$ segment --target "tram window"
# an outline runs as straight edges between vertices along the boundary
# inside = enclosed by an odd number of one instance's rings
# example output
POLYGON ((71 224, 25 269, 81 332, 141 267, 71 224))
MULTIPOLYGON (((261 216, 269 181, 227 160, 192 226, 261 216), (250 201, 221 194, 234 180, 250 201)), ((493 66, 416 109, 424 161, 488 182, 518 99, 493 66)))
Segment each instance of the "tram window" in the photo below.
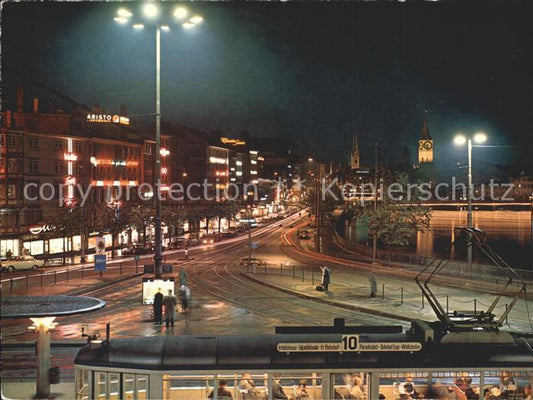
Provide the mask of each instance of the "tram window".
MULTIPOLYGON (((282 373, 279 379, 284 392, 290 399, 303 400, 317 400, 323 398, 322 387, 322 375, 315 373, 297 374, 299 373, 282 373)), ((273 380, 278 378, 273 374, 273 380)))
POLYGON ((332 374, 333 398, 336 399, 350 399, 365 400, 368 396, 368 387, 367 376, 365 373, 349 372, 338 374, 332 374))
POLYGON ((77 375, 76 380, 77 384, 76 391, 76 400, 88 400, 88 392, 89 388, 88 384, 89 378, 89 371, 82 369, 77 369, 76 372, 77 375))
POLYGON ((533 372, 529 371, 490 371, 484 373, 485 386, 484 387, 485 399, 532 399, 531 385, 533 378, 533 372))
POLYGON ((108 373, 108 399, 111 400, 119 400, 120 398, 120 378, 118 373, 108 373))
POLYGON ((140 400, 144 400, 148 398, 149 384, 149 379, 148 375, 137 374, 135 375, 136 379, 136 395, 135 399, 140 400))
POLYGON ((428 398, 426 397, 428 390, 428 372, 399 372, 397 373, 382 373, 379 377, 379 390, 380 396, 383 395, 388 400, 410 400, 428 398))
POLYGON ((107 399, 107 392, 108 394, 107 385, 107 374, 108 373, 95 371, 94 374, 94 386, 95 392, 94 396, 96 400, 100 399, 104 400, 107 399))
POLYGON ((126 400, 146 400, 148 397, 148 375, 136 374, 123 374, 123 398, 126 400))
POLYGON ((449 371, 445 372, 433 372, 432 377, 431 384, 428 391, 427 396, 433 399, 475 399, 479 398, 480 388, 480 372, 466 371, 449 371))
POLYGON ((213 375, 163 375, 163 400, 205 400, 214 387, 214 379, 213 375))

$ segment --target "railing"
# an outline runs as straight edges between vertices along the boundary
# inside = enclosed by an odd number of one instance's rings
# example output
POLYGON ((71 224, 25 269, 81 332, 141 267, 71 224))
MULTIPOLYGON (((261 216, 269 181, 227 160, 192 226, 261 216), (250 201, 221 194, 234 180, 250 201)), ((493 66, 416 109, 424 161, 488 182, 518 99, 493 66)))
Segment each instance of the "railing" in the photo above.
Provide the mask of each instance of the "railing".
MULTIPOLYGON (((321 285, 322 273, 319 265, 308 264, 304 265, 299 265, 282 263, 278 265, 269 264, 264 261, 255 265, 242 265, 247 268, 245 272, 256 279, 261 279, 261 276, 283 277, 289 279, 289 285, 310 283, 313 288, 316 285, 321 285)), ((396 286, 390 286, 382 283, 375 288, 375 297, 383 299, 394 304, 404 305, 406 303, 412 306, 418 303, 421 309, 425 309, 427 301, 423 293, 417 287, 406 287, 402 285, 396 286)), ((437 298, 444 308, 446 313, 450 313, 459 308, 462 311, 471 311, 475 314, 480 312, 483 309, 488 309, 490 305, 476 298, 464 299, 459 296, 454 296, 447 294, 437 295, 437 298)), ((518 313, 524 316, 524 321, 529 321, 529 317, 533 317, 531 314, 532 310, 522 309, 516 305, 513 308, 512 313, 518 313)), ((332 281, 329 285, 335 287, 341 285, 345 287, 350 285, 349 281, 343 280, 342 282, 338 281, 332 281)), ((358 287, 360 291, 366 289, 361 289, 361 276, 354 277, 354 287, 358 287)), ((495 312, 507 310, 510 304, 500 304, 495 308, 495 312)), ((371 290, 370 281, 364 295, 370 298, 371 290)), ((508 324, 509 315, 504 323, 508 324)), ((279 287, 284 287, 286 281, 279 287)), ((504 284, 501 280, 499 284, 504 284)), ((493 289, 497 291, 497 286, 493 289)))
MULTIPOLYGON (((467 263, 456 260, 450 260, 444 269, 441 270, 440 274, 457 276, 486 281, 505 283, 508 278, 497 266, 473 262, 472 268, 468 268, 467 263)), ((386 265, 393 267, 406 267, 414 269, 418 269, 426 265, 433 260, 436 256, 429 256, 408 254, 385 250, 377 249, 376 259, 384 261, 386 265)), ((349 240, 340 235, 335 226, 334 229, 334 239, 345 249, 363 256, 372 259, 372 248, 349 240)), ((533 282, 533 271, 515 269, 519 276, 527 282, 533 282)))
MULTIPOLYGON (((58 282, 76 279, 89 279, 101 276, 99 271, 95 271, 94 266, 83 265, 48 271, 42 271, 39 273, 29 273, 23 276, 11 277, 6 277, 10 273, 3 273, 0 288, 1 293, 12 293, 21 290, 27 290, 32 287, 43 287, 57 284, 58 282)), ((134 265, 126 265, 122 262, 106 266, 106 274, 112 274, 121 276, 125 274, 138 274, 143 271, 142 267, 138 263, 134 265)))

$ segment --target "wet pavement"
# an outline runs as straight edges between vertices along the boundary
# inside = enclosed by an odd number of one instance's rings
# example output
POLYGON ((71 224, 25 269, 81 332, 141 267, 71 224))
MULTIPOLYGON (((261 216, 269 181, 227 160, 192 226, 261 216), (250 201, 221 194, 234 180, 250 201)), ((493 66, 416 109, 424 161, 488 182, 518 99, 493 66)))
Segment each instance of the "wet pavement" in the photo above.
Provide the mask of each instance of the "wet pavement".
MULTIPOLYGON (((111 322, 111 338, 163 335, 201 334, 272 333, 277 325, 331 325, 333 318, 343 317, 349 325, 410 325, 405 319, 414 318, 436 320, 427 303, 423 307, 419 290, 412 278, 411 271, 375 266, 352 260, 339 259, 337 254, 330 256, 315 253, 311 245, 297 246, 296 228, 288 231, 277 225, 254 231, 254 240, 260 244, 255 256, 267 261, 267 274, 259 267, 249 273, 258 283, 247 277, 246 267, 239 264, 240 260, 248 256, 248 247, 243 239, 189 250, 190 260, 184 260, 181 253, 167 254, 166 262, 176 264, 172 275, 178 280, 178 267, 184 267, 188 274, 192 297, 190 314, 179 314, 174 329, 152 324, 152 306, 141 305, 142 289, 142 273, 136 273, 134 261, 124 262, 122 267, 109 270, 101 277, 94 273, 75 277, 37 288, 18 286, 13 293, 50 295, 61 294, 85 295, 99 298, 107 302, 106 308, 91 313, 57 318, 58 325, 52 333, 52 366, 60 365, 65 382, 73 379, 73 359, 79 347, 86 342, 80 337, 82 326, 88 334, 98 331, 104 336, 106 323, 111 322), (316 292, 315 286, 319 284, 320 266, 326 263, 332 270, 331 293, 316 292), (369 273, 377 274, 378 297, 369 300, 369 273), (305 276, 292 276, 292 266, 305 276), (71 347, 56 347, 57 343, 71 347), (382 295, 383 284, 385 289, 384 299, 382 295), (403 287, 403 304, 400 300, 403 287)), ((34 334, 26 329, 31 323, 26 319, 2 320, 2 377, 3 381, 31 379, 35 377, 34 334)), ((472 299, 476 297, 476 305, 482 310, 492 297, 490 293, 467 287, 461 282, 448 281, 434 290, 443 302, 447 294, 450 309, 473 307, 472 299)), ((527 306, 522 299, 509 316, 509 329, 531 331, 526 306, 533 310, 531 300, 527 306)))

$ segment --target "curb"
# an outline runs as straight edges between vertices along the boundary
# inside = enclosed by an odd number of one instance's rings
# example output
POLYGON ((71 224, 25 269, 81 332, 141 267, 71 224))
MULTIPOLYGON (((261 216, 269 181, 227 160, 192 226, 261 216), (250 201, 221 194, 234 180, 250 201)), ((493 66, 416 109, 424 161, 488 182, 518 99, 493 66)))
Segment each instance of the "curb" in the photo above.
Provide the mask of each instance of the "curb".
MULTIPOLYGON (((344 308, 349 310, 356 311, 392 319, 400 320, 410 322, 421 319, 404 317, 397 314, 389 313, 363 307, 323 299, 301 293, 296 291, 271 284, 252 277, 241 271, 240 275, 251 281, 264 286, 292 295, 308 300, 315 301, 323 304, 332 305, 340 308, 344 308)), ((423 321, 428 323, 432 321, 423 321)))

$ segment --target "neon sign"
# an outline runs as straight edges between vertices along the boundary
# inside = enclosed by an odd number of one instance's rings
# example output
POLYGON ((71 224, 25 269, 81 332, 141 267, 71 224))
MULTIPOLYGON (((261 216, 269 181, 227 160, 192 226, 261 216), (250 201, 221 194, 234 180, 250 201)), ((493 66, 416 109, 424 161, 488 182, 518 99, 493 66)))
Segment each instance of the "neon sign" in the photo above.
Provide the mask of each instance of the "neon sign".
POLYGON ((130 118, 117 115, 105 114, 88 114, 86 120, 91 123, 114 123, 118 124, 129 125, 129 119, 130 118))
POLYGON ((78 155, 74 153, 68 152, 66 153, 64 153, 64 160, 69 161, 77 161, 78 155))
POLYGON ((42 224, 44 225, 30 227, 29 230, 29 232, 35 235, 42 233, 52 231, 56 228, 52 225, 42 224))
POLYGON ((246 145, 246 142, 242 140, 238 139, 234 139, 225 137, 221 137, 220 139, 223 144, 229 144, 233 146, 239 146, 246 145))

